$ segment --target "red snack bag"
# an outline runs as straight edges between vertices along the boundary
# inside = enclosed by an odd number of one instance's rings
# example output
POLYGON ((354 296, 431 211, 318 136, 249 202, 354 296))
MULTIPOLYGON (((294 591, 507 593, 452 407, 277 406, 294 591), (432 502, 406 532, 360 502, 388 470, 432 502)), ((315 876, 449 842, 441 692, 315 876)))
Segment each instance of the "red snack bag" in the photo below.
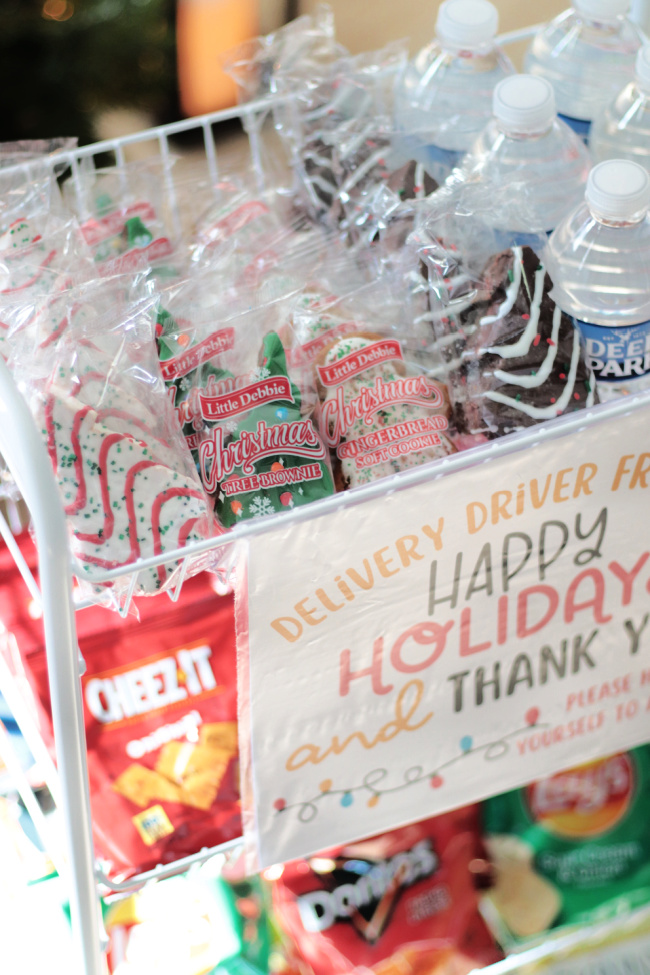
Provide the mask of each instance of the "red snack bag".
POLYGON ((273 887, 273 902, 279 924, 286 938, 289 961, 304 975, 342 975, 346 973, 385 975, 461 975, 501 957, 477 909, 477 896, 472 872, 473 862, 482 858, 479 836, 478 807, 470 806, 300 861, 287 864, 273 887))
MULTIPOLYGON (((143 599, 136 601, 140 618, 121 619, 107 609, 93 607, 77 614, 79 646, 86 663, 82 684, 92 817, 96 851, 106 873, 118 880, 241 835, 237 746, 234 615, 232 597, 218 597, 213 590, 210 576, 204 573, 186 581, 177 604, 143 599)), ((17 677, 28 682, 38 703, 37 720, 46 727, 51 713, 46 657, 32 599, 14 567, 0 582, 0 607, 13 607, 5 625, 13 631, 23 659, 7 661, 17 677)), ((14 642, 5 637, 0 644, 6 660, 14 642)), ((0 558, 0 567, 9 559, 0 558)))

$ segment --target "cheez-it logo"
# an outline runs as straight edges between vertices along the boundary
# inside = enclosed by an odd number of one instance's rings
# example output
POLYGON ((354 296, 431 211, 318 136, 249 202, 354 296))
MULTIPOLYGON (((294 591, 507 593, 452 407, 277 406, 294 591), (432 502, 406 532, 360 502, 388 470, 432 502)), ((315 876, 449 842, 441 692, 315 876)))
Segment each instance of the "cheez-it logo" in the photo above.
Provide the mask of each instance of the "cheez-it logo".
POLYGON ((217 684, 210 662, 212 650, 208 644, 199 644, 193 647, 181 648, 166 652, 117 670, 108 671, 94 675, 84 680, 84 694, 86 706, 95 719, 103 724, 111 724, 166 707, 215 689, 217 684))

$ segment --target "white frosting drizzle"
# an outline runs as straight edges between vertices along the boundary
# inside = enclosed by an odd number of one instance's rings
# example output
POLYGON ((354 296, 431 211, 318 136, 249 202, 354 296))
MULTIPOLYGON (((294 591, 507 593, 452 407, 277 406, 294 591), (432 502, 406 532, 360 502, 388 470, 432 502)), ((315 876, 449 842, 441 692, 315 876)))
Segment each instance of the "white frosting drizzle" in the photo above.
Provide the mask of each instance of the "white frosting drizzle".
POLYGON ((498 369, 494 370, 494 377, 502 382, 527 388, 532 388, 542 385, 551 373, 557 353, 557 346, 562 314, 560 308, 556 305, 553 313, 552 334, 545 359, 535 374, 531 373, 524 375, 511 374, 498 369))
POLYGON ((331 168, 332 164, 332 160, 326 156, 319 155, 316 150, 309 149, 304 152, 304 157, 305 161, 310 161, 325 168, 331 168))
POLYGON ((329 194, 336 195, 337 191, 336 185, 327 181, 326 179, 317 174, 307 175, 307 179, 309 183, 329 194))
POLYGON ((520 286, 522 273, 522 251, 521 247, 513 247, 512 250, 515 258, 513 266, 513 279, 506 292, 506 298, 499 308, 496 315, 488 316, 484 316, 480 321, 480 326, 490 324, 507 314, 513 307, 520 286))
POLYGON ((537 333, 546 269, 541 265, 535 273, 534 295, 530 307, 530 315, 524 331, 516 343, 485 349, 486 352, 499 355, 503 359, 508 359, 527 354, 534 338, 537 333))
POLYGON ((341 188, 339 195, 342 196, 355 186, 372 168, 379 163, 386 153, 386 147, 382 147, 369 157, 350 175, 341 188))
POLYGON ((425 194, 425 189, 424 185, 425 177, 425 171, 424 166, 421 162, 417 162, 415 167, 414 180, 414 187, 415 197, 419 199, 424 198, 425 194))
MULTIPOLYGON (((556 402, 546 407, 536 407, 530 404, 512 398, 497 392, 487 391, 484 395, 491 400, 502 404, 524 413, 534 419, 551 419, 565 410, 573 393, 580 354, 580 343, 578 333, 574 328, 573 335, 573 344, 572 355, 569 373, 564 391, 556 402)), ((512 381, 509 376, 508 382, 512 381)))

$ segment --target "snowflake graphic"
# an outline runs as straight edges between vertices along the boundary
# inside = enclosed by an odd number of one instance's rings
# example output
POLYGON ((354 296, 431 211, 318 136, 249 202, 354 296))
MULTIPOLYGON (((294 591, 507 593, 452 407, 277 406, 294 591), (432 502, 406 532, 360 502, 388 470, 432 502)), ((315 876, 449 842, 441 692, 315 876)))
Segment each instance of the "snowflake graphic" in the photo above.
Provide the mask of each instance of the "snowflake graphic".
POLYGON ((226 435, 234 434, 238 427, 238 424, 236 420, 229 420, 221 423, 221 427, 226 435))
POLYGON ((304 494, 303 488, 301 487, 299 487, 298 489, 298 493, 301 495, 304 494))
POLYGON ((265 366, 258 366, 253 372, 253 376, 255 380, 262 380, 270 377, 271 373, 269 369, 265 366))
POLYGON ((179 387, 182 391, 186 391, 191 388, 192 384, 191 380, 187 377, 183 377, 179 382, 179 387))
POLYGON ((249 510, 253 517, 258 517, 274 513, 275 509, 273 504, 268 497, 256 496, 250 501, 249 510))

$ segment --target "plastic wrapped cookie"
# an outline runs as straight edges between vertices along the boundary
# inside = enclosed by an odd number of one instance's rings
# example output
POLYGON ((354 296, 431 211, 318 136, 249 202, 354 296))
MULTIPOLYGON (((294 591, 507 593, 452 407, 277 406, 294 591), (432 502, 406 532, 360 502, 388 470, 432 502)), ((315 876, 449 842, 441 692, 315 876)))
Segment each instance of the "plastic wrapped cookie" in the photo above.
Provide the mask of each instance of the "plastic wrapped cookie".
POLYGON ((449 404, 445 387, 431 378, 421 369, 405 360, 401 344, 396 338, 353 335, 339 339, 330 346, 317 370, 323 393, 321 428, 323 437, 335 454, 339 488, 348 489, 441 458, 456 450, 448 436, 449 404))

